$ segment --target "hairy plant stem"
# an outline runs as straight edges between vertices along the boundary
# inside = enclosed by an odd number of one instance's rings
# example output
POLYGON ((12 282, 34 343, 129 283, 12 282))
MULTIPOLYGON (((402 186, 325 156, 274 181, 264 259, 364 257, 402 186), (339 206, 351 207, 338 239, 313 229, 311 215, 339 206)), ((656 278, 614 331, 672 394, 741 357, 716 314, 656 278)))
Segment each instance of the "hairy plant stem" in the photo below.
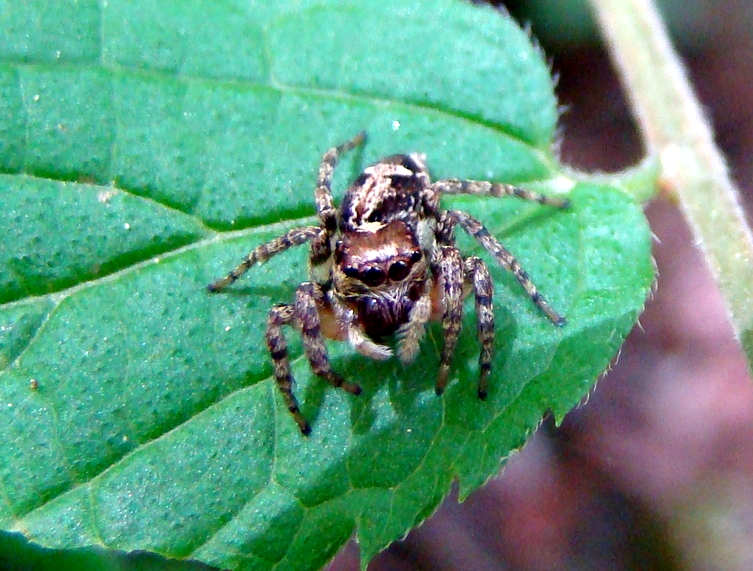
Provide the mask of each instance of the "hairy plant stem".
POLYGON ((691 228, 698 246, 702 251, 725 299, 731 321, 748 360, 749 371, 753 368, 753 239, 739 202, 738 192, 730 179, 722 154, 714 144, 712 131, 692 90, 681 63, 671 44, 665 27, 652 0, 590 0, 613 59, 620 74, 640 126, 647 151, 660 157, 660 187, 675 196, 691 228))

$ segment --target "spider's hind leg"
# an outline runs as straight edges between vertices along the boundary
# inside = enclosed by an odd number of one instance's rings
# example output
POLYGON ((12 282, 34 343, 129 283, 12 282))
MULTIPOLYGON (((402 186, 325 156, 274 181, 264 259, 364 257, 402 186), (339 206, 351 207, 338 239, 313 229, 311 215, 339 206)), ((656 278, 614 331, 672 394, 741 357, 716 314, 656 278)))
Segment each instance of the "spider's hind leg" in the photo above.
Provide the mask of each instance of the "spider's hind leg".
POLYGON ((367 135, 362 131, 350 140, 327 150, 322 157, 319 168, 315 193, 315 199, 317 211, 323 227, 332 233, 336 228, 336 212, 331 191, 331 183, 335 168, 342 154, 362 143, 367 135))
POLYGON ((472 180, 450 179, 444 179, 433 182, 432 188, 441 194, 468 194, 485 195, 497 197, 506 196, 513 196, 525 200, 560 208, 568 208, 571 202, 567 199, 547 196, 540 193, 509 184, 496 182, 472 180))
POLYGON ((471 235, 506 269, 512 273, 534 303, 555 325, 562 326, 566 324, 565 318, 556 312, 539 292, 527 273, 511 253, 477 220, 471 216, 461 211, 447 211, 447 215, 456 222, 460 224, 463 229, 471 235))

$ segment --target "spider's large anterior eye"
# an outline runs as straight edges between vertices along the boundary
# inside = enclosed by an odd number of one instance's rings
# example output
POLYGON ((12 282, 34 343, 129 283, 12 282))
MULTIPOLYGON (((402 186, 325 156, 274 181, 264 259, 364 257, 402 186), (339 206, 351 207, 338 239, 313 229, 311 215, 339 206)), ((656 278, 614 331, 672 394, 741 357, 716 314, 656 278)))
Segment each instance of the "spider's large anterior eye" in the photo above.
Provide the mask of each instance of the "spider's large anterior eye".
POLYGON ((357 268, 351 267, 352 266, 348 266, 344 268, 343 269, 343 273, 347 276, 353 278, 359 278, 360 276, 358 271, 357 268))
POLYGON ((409 273, 410 269, 408 265, 404 262, 399 260, 392 263, 389 268, 388 273, 390 279, 394 281, 400 281, 404 279, 409 273))
POLYGON ((377 286, 381 284, 385 281, 386 277, 385 272, 381 269, 377 267, 370 267, 360 274, 360 278, 367 286, 373 287, 377 286))

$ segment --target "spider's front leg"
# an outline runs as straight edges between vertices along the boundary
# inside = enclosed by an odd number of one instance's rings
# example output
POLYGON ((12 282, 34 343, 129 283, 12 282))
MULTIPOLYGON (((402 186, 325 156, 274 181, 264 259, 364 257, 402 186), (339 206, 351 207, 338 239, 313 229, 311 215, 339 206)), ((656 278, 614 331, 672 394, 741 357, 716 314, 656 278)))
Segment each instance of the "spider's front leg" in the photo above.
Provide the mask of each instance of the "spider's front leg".
POLYGON ((494 331, 494 317, 492 301, 493 286, 487 267, 479 257, 470 257, 463 261, 457 247, 444 245, 439 248, 435 266, 438 283, 438 292, 443 310, 442 324, 445 341, 442 352, 436 387, 437 394, 441 394, 446 387, 451 362, 455 349, 462 323, 462 311, 463 285, 469 285, 474 292, 477 321, 477 335, 481 348, 479 358, 479 375, 478 396, 482 399, 486 399, 489 372, 493 353, 494 331))
POLYGON ((294 381, 290 368, 287 349, 287 344, 281 326, 294 324, 295 318, 295 311, 294 306, 287 304, 278 304, 271 308, 268 316, 266 334, 266 343, 274 364, 274 374, 277 385, 282 394, 287 408, 294 418, 301 432, 307 436, 310 432, 310 426, 301 413, 297 400, 292 391, 294 381))
POLYGON ((310 432, 310 426, 301 413, 296 399, 292 391, 294 381, 290 369, 286 341, 282 331, 282 325, 294 325, 300 329, 303 340, 304 352, 314 373, 325 379, 333 385, 353 394, 360 394, 361 390, 359 385, 345 381, 342 376, 332 370, 327 353, 321 328, 320 312, 329 310, 325 305, 323 292, 318 284, 306 282, 297 287, 295 303, 274 306, 270 311, 267 324, 266 340, 269 351, 274 363, 274 375, 287 407, 293 416, 301 432, 307 436, 310 432))
POLYGON ((452 358, 454 354, 462 323, 462 308, 464 273, 464 265, 459 251, 453 246, 439 246, 435 252, 435 258, 432 262, 432 271, 437 281, 437 293, 442 311, 441 321, 444 339, 444 343, 441 354, 438 374, 435 389, 437 395, 442 395, 447 385, 452 358))
POLYGON ((494 316, 492 300, 493 290, 493 283, 486 266, 480 258, 473 256, 466 259, 464 265, 466 283, 472 286, 474 293, 477 324, 477 335, 481 348, 479 359, 479 365, 480 375, 478 389, 478 398, 485 399, 487 395, 488 378, 491 368, 494 343, 494 316))

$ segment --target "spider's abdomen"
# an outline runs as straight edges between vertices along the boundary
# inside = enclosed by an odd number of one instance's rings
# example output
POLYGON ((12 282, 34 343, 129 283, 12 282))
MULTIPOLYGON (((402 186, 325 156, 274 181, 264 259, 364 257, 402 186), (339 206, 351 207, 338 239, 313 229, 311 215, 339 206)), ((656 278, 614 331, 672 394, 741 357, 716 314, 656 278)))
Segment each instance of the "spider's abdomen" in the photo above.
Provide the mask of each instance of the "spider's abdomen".
POLYGON ((398 219, 406 221, 424 216, 426 190, 430 184, 429 174, 418 155, 393 155, 365 169, 348 190, 341 206, 340 226, 343 232, 355 231, 360 228, 378 226, 398 219))

